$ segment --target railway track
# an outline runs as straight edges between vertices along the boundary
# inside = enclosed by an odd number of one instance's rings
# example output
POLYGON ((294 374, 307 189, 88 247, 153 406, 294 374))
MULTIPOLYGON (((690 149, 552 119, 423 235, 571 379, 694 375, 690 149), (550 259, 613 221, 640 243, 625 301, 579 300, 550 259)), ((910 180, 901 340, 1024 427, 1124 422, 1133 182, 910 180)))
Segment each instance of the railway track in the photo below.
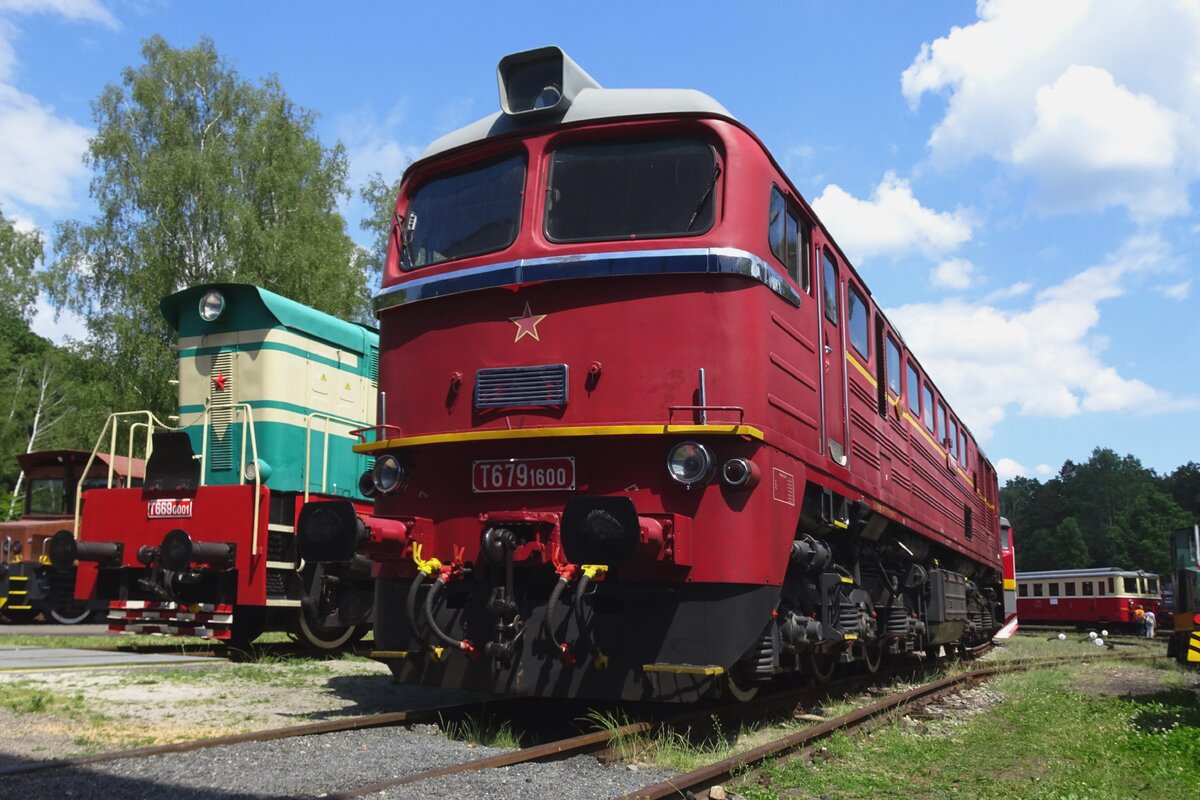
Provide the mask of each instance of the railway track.
MULTIPOLYGON (((322 792, 330 798, 354 798, 455 775, 554 760, 614 749, 619 742, 638 736, 651 736, 661 730, 704 730, 716 714, 728 720, 789 716, 795 707, 874 687, 898 678, 913 679, 929 675, 918 662, 916 671, 911 666, 852 676, 823 685, 794 688, 766 693, 747 703, 712 705, 679 713, 665 713, 661 707, 617 727, 575 735, 515 750, 397 775, 391 774, 356 784, 350 779, 338 779, 341 785, 322 792)), ((24 764, 0 769, 0 785, 5 777, 58 771, 66 773, 100 764, 174 754, 194 753, 242 744, 272 742, 334 733, 409 726, 482 716, 509 718, 529 701, 505 700, 363 716, 349 719, 305 724, 251 733, 124 750, 78 758, 24 764)), ((899 713, 915 704, 924 704, 1005 671, 1079 660, 1059 658, 1022 660, 950 676, 883 699, 846 716, 827 721, 690 773, 637 790, 632 797, 665 797, 702 790, 724 780, 731 770, 750 768, 768 758, 797 750, 838 730, 848 730, 869 721, 899 713)), ((1118 656, 1094 656, 1098 658, 1128 660, 1118 656)))

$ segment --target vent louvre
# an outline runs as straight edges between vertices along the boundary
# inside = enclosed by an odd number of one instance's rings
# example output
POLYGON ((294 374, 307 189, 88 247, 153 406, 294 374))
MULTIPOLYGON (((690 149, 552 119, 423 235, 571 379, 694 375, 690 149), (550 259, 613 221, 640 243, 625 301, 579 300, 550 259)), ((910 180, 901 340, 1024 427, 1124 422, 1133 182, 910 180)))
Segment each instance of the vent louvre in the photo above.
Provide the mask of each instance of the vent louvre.
POLYGON ((234 382, 233 378, 234 352, 230 350, 221 350, 213 356, 210 374, 209 414, 210 418, 208 453, 208 468, 214 471, 234 469, 233 442, 231 427, 234 420, 234 382))
POLYGON ((568 402, 568 369, 566 363, 525 367, 485 368, 477 370, 474 394, 474 405, 478 409, 513 407, 564 407, 568 402))

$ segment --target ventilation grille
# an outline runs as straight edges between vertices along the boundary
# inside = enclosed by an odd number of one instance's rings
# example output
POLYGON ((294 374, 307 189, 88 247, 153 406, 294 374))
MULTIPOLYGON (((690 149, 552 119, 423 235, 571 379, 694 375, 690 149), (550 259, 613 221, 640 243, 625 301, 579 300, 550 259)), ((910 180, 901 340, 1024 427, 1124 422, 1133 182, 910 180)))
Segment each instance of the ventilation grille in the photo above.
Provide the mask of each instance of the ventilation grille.
POLYGON ((208 468, 213 471, 234 469, 233 437, 231 427, 234 420, 234 388, 233 375, 234 355, 233 351, 223 350, 213 356, 210 374, 210 387, 209 403, 210 421, 208 451, 208 468))
POLYGON ((564 407, 567 403, 567 381, 568 369, 566 363, 527 367, 487 368, 478 370, 476 376, 474 402, 477 409, 513 407, 564 407))
POLYGON ((368 377, 372 386, 376 388, 378 384, 379 366, 379 351, 377 347, 373 345, 369 345, 368 350, 368 377))

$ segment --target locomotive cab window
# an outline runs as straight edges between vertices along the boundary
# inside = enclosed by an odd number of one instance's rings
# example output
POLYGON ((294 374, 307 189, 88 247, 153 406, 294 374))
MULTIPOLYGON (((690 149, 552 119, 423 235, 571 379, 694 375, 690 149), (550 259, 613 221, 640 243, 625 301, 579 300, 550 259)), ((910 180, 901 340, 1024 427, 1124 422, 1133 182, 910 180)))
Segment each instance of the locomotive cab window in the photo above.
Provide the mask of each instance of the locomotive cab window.
POLYGON ((811 292, 811 285, 809 264, 810 242, 810 228, 797 211, 787 203, 783 194, 777 187, 772 186, 769 210, 768 229, 769 244, 772 252, 786 268, 788 274, 801 288, 806 293, 811 292))
POLYGON ((1124 577, 1123 582, 1124 592, 1128 594, 1136 594, 1138 590, 1137 583, 1137 579, 1133 577, 1124 577))
POLYGON ((37 478, 30 482, 27 494, 26 513, 33 515, 55 515, 63 513, 64 481, 60 478, 37 478))
POLYGON ((673 137, 656 139, 577 143, 560 147, 551 154, 545 217, 546 236, 553 242, 575 242, 638 238, 655 238, 699 235, 710 229, 714 221, 718 179, 722 170, 713 147, 696 137, 673 137))
POLYGON ((851 286, 848 293, 848 329, 851 345, 864 360, 870 360, 869 340, 869 313, 867 304, 855 287, 851 286))
POLYGON ((413 193, 399 236, 402 267, 407 270, 504 249, 514 243, 520 224, 527 161, 523 153, 426 180, 413 193))

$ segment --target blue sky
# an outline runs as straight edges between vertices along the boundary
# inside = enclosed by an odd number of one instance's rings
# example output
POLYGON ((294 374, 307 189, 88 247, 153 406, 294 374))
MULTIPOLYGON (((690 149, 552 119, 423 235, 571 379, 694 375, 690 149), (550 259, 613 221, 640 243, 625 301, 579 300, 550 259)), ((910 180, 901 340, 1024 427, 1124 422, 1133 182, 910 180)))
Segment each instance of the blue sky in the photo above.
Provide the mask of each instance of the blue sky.
MULTIPOLYGON (((51 232, 57 221, 93 215, 82 156, 92 130, 91 101, 139 60, 140 42, 154 33, 183 48, 207 34, 242 76, 253 81, 274 73, 294 101, 319 113, 321 138, 346 145, 355 188, 376 170, 391 180, 433 139, 498 108, 494 66, 503 54, 552 43, 561 46, 605 87, 691 87, 711 94, 764 140, 829 227, 1005 479, 1017 473, 1044 479, 1101 445, 1134 455, 1161 473, 1200 456, 1200 320, 1194 262, 1200 250, 1200 0, 1163 0, 1147 5, 1111 0, 904 3, 839 1, 527 3, 175 3, 150 0, 0 0, 0 210, 23 226, 51 232)), ((80 329, 42 304, 36 328, 55 339, 80 329)), ((364 209, 353 199, 344 206, 352 235, 368 244, 356 227, 364 209)))

